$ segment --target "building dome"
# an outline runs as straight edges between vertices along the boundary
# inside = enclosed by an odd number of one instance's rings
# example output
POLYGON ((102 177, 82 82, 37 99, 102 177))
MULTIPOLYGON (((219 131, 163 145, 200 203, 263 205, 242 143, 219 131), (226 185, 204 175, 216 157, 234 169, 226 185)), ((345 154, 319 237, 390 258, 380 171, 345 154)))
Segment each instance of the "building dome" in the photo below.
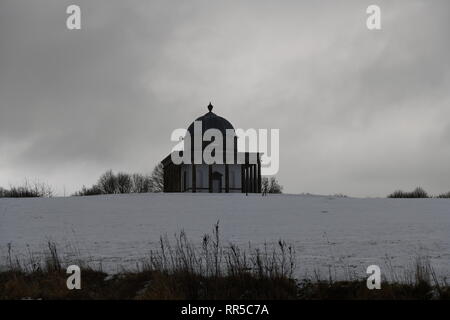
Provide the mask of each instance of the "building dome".
MULTIPOLYGON (((235 143, 234 144, 234 150, 237 150, 237 145, 236 140, 237 138, 234 132, 234 127, 229 121, 224 118, 219 116, 213 112, 212 113, 213 105, 209 102, 208 109, 209 111, 202 116, 198 117, 194 122, 191 123, 187 130, 191 138, 191 151, 194 147, 194 125, 195 121, 200 121, 202 125, 201 136, 203 137, 204 133, 209 129, 215 129, 219 130, 222 134, 223 140, 224 152, 226 149, 226 138, 227 130, 229 129, 233 130, 235 143)), ((202 145, 202 149, 212 142, 207 141, 203 141, 202 145)))
MULTIPOLYGON (((219 116, 212 111, 213 105, 210 103, 208 107, 209 112, 198 118, 194 121, 201 121, 202 123, 202 135, 209 129, 219 129, 222 134, 225 138, 227 129, 232 129, 234 132, 234 127, 229 121, 224 118, 219 116)), ((187 129, 192 138, 194 135, 194 122, 187 129)))

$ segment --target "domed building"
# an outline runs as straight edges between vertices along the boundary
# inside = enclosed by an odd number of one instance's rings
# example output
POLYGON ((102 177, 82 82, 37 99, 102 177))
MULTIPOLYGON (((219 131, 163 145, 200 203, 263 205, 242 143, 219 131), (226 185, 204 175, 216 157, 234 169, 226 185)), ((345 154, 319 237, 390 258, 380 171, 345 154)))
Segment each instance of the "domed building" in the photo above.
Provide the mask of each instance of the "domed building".
MULTIPOLYGON (((210 103, 206 114, 197 118, 188 128, 184 142, 184 150, 190 150, 190 157, 187 156, 189 161, 184 161, 180 164, 175 164, 172 157, 174 153, 179 153, 179 156, 183 156, 184 151, 175 151, 167 156, 162 162, 164 173, 164 192, 173 192, 246 193, 261 193, 261 168, 260 153, 238 152, 237 147, 237 138, 233 125, 226 119, 212 112, 213 107, 210 103), (205 141, 204 136, 208 130, 222 133, 223 152, 218 151, 217 155, 222 161, 206 163, 202 155, 200 162, 194 160, 194 155, 202 154, 213 141, 205 141)), ((214 150, 211 154, 216 155, 214 150)))

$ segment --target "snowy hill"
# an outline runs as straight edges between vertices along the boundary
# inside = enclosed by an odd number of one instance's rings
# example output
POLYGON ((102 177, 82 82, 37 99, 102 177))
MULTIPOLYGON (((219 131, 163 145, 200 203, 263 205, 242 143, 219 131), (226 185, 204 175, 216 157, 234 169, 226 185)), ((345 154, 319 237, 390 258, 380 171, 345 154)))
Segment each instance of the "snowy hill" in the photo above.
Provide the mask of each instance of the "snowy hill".
POLYGON ((11 242, 14 252, 26 254, 28 246, 31 251, 40 251, 45 247, 45 243, 49 238, 61 246, 60 251, 68 252, 75 247, 80 250, 81 256, 95 262, 101 262, 105 270, 115 271, 118 264, 127 267, 133 267, 137 261, 155 247, 160 236, 166 234, 170 236, 184 228, 190 239, 199 243, 203 234, 211 231, 213 224, 219 220, 223 240, 243 245, 250 243, 257 245, 282 239, 294 245, 296 249, 298 275, 310 274, 316 269, 328 276, 329 270, 341 276, 350 271, 363 276, 367 265, 378 264, 382 269, 391 262, 395 268, 404 268, 418 256, 427 256, 440 276, 450 276, 450 201, 446 199, 365 199, 294 195, 271 195, 267 196, 234 194, 136 194, 103 196, 39 199, 0 199, 0 263, 4 263, 7 252, 7 244, 11 242))

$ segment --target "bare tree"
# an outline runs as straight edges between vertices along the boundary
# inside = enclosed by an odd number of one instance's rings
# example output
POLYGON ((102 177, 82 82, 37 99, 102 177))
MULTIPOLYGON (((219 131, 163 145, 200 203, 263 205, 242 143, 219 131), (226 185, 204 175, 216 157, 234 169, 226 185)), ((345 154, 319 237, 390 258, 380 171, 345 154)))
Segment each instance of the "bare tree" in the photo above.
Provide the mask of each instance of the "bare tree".
POLYGON ((164 184, 163 167, 161 163, 159 163, 159 164, 155 166, 151 175, 151 184, 152 186, 151 191, 154 192, 163 192, 164 190, 164 184))
POLYGON ((133 185, 132 192, 137 193, 144 193, 151 192, 152 185, 151 178, 149 175, 144 175, 136 173, 131 176, 133 185))
POLYGON ((275 177, 272 177, 270 178, 269 193, 274 193, 281 194, 282 192, 283 187, 280 185, 275 177))
POLYGON ((26 178, 24 184, 20 186, 12 186, 11 184, 9 190, 7 189, 0 188, 0 197, 18 198, 33 197, 53 197, 54 192, 51 186, 45 183, 37 181, 30 183, 26 178))
POLYGON ((51 186, 45 183, 41 183, 37 181, 35 183, 34 181, 33 187, 34 193, 39 197, 52 197, 54 193, 54 192, 51 186))
MULTIPOLYGON (((101 175, 97 183, 90 188, 83 187, 80 191, 73 194, 76 196, 93 195, 104 194, 131 193, 164 192, 163 168, 162 164, 157 164, 150 175, 144 175, 137 173, 131 174, 120 172, 116 175, 111 169, 101 175)), ((0 196, 2 192, 0 189, 0 196)))
POLYGON ((261 190, 263 196, 267 195, 267 194, 269 190, 269 179, 267 177, 263 177, 262 181, 261 190))
POLYGON ((105 194, 113 194, 118 193, 118 183, 117 178, 114 174, 112 170, 108 170, 103 174, 100 177, 97 184, 101 191, 105 194))
POLYGON ((131 176, 129 174, 121 172, 120 171, 117 175, 117 184, 118 192, 123 194, 132 192, 133 185, 131 176))
POLYGON ((100 187, 96 184, 91 187, 92 188, 88 188, 85 186, 83 186, 81 190, 74 193, 73 195, 76 196, 87 196, 98 195, 102 194, 102 189, 101 191, 100 187))
POLYGON ((270 177, 270 179, 267 177, 263 177, 262 182, 262 194, 265 195, 268 193, 273 193, 278 194, 282 193, 282 191, 283 187, 278 183, 277 179, 273 176, 274 177, 270 177))

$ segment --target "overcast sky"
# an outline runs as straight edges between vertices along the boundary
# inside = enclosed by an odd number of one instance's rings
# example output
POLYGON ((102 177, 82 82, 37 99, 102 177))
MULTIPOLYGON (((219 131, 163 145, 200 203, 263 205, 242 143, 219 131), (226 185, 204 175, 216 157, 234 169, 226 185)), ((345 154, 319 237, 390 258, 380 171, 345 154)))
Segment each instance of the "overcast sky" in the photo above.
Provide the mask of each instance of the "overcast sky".
POLYGON ((419 185, 432 193, 450 191, 450 2, 445 0, 365 1, 213 1, 122 1, 0 0, 0 186, 21 183, 26 178, 50 183, 60 195, 65 188, 68 195, 83 185, 91 185, 106 170, 148 173, 175 145, 170 140, 171 130, 187 127, 195 118, 207 112, 206 107, 211 100, 216 113, 226 118, 237 128, 280 128, 280 169, 278 178, 287 193, 345 194, 355 196, 383 196, 396 189, 411 189, 419 185), (66 6, 77 3, 82 9, 82 31, 66 30, 66 6), (382 31, 369 31, 366 27, 366 7, 371 4, 379 4, 382 11, 382 31))

